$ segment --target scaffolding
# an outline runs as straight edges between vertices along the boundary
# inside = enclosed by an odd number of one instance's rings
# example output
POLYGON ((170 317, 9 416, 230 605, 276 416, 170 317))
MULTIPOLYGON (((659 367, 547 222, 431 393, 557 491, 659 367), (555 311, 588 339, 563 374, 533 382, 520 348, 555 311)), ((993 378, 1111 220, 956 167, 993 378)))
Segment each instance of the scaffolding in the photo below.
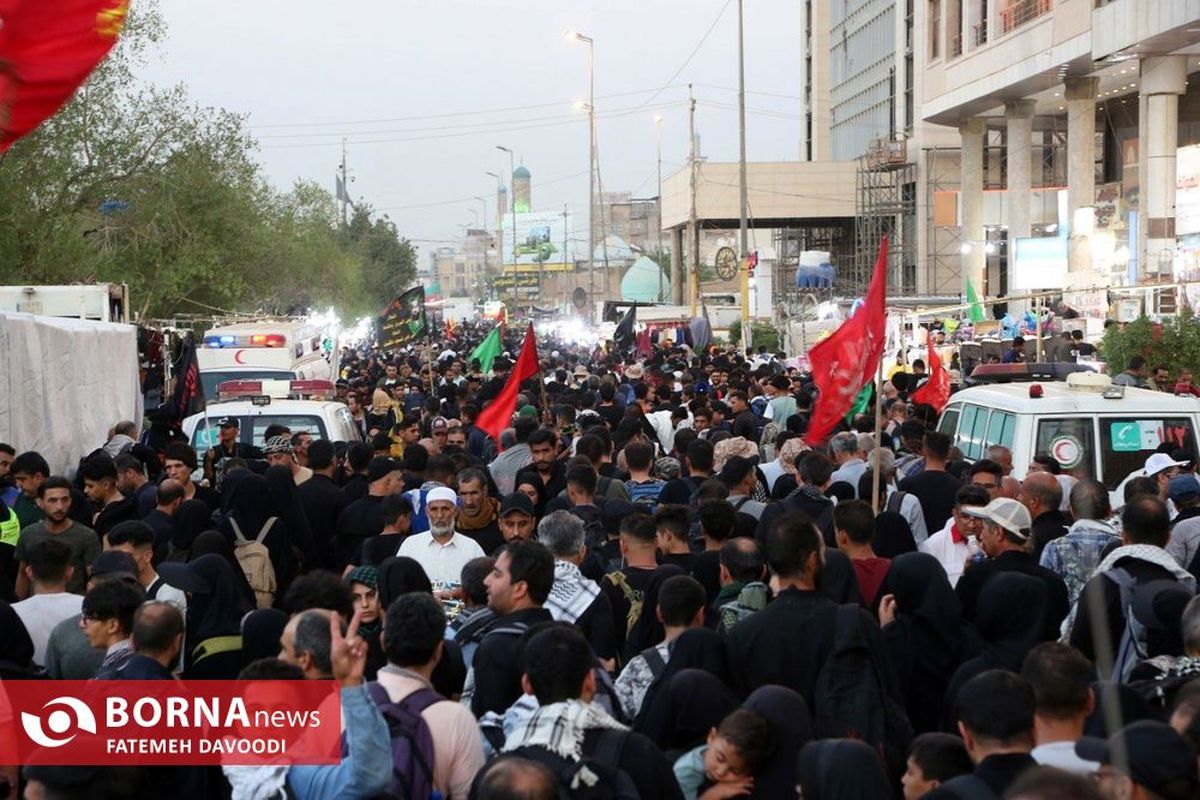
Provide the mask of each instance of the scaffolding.
POLYGON ((923 293, 931 295, 962 295, 961 263, 962 236, 958 220, 958 196, 961 186, 959 166, 962 151, 956 147, 934 147, 925 149, 926 235, 923 293), (939 211, 941 201, 954 206, 953 219, 944 219, 939 211), (938 224, 953 221, 952 225, 938 224))
MULTIPOLYGON (((846 220, 845 224, 830 224, 774 229, 773 243, 777 258, 772 274, 772 297, 776 323, 800 317, 814 305, 813 298, 820 302, 832 299, 836 288, 797 288, 795 277, 801 254, 806 251, 824 251, 830 253, 830 260, 840 275, 845 273, 854 262, 855 256, 854 224, 852 220, 846 220)), ((835 287, 841 288, 841 281, 835 281, 835 287)))
POLYGON ((906 160, 906 141, 894 139, 874 141, 867 153, 858 159, 856 178, 856 201, 855 256, 851 270, 839 281, 847 292, 862 295, 870 283, 880 245, 885 235, 889 237, 888 276, 889 295, 911 295, 917 292, 916 182, 917 174, 916 165, 906 160))

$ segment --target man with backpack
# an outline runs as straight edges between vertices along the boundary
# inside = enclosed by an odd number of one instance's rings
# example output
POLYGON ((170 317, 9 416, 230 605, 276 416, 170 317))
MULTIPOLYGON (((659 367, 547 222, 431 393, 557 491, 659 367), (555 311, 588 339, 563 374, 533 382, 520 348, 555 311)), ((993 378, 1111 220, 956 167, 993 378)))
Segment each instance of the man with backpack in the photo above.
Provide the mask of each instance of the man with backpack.
POLYGON ((435 790, 448 800, 460 800, 467 797, 474 777, 484 764, 482 744, 475 720, 469 709, 440 695, 432 688, 431 676, 442 656, 444 646, 445 616, 441 605, 427 593, 410 593, 399 596, 387 609, 383 643, 388 663, 379 670, 377 682, 367 686, 368 692, 389 725, 393 763, 392 782, 387 795, 393 797, 426 798, 435 790))
POLYGON ((803 514, 793 513, 775 523, 768 531, 765 552, 776 596, 764 609, 743 619, 727 635, 727 647, 734 688, 742 697, 762 686, 774 684, 791 688, 802 696, 812 711, 816 736, 840 738, 852 735, 883 751, 888 766, 902 771, 912 730, 903 710, 903 696, 886 658, 879 628, 869 613, 856 604, 838 606, 819 590, 825 548, 813 523, 803 514))
POLYGON ((498 618, 481 641, 475 653, 467 683, 472 686, 470 704, 471 710, 477 718, 490 710, 502 715, 521 695, 521 638, 533 624, 552 621, 551 613, 543 607, 554 583, 554 560, 549 550, 538 541, 517 541, 507 544, 498 554, 492 571, 485 580, 489 606, 498 618))
POLYGON ((615 690, 629 720, 637 717, 646 693, 650 686, 665 670, 670 657, 672 644, 686 629, 704 627, 706 598, 703 588, 694 578, 686 575, 676 575, 664 581, 658 595, 657 616, 664 626, 665 634, 663 641, 633 657, 625 666, 615 683, 615 690))
POLYGON ((554 619, 574 625, 583 633, 607 670, 614 671, 616 664, 616 653, 612 608, 606 596, 601 593, 597 583, 581 574, 580 567, 588 551, 583 523, 569 512, 556 510, 540 521, 538 528, 538 540, 549 549, 555 560, 555 580, 545 605, 554 619))
POLYGON ((554 772, 565 795, 577 800, 597 798, 659 800, 682 797, 670 763, 652 741, 619 723, 593 702, 596 693, 595 656, 580 632, 558 625, 537 633, 526 643, 523 660, 526 666, 521 681, 524 691, 535 695, 540 707, 508 736, 503 751, 544 764, 554 772))
POLYGON ((602 593, 608 597, 613 613, 618 652, 623 652, 627 636, 641 615, 644 593, 651 583, 659 567, 656 556, 657 550, 657 537, 655 519, 647 514, 633 513, 621 520, 619 531, 621 568, 607 573, 599 583, 602 593))
POLYGON ((1151 582, 1163 580, 1179 582, 1188 592, 1195 593, 1196 581, 1165 549, 1170 533, 1170 521, 1166 504, 1154 495, 1139 495, 1127 503, 1122 514, 1122 537, 1125 544, 1112 550, 1099 565, 1080 595, 1070 642, 1091 660, 1113 663, 1113 679, 1126 679, 1136 661, 1145 657, 1145 628, 1140 625, 1126 637, 1128 620, 1132 619, 1138 590, 1151 582), (1107 659, 1099 659, 1093 631, 1093 615, 1106 620, 1112 651, 1107 659))
POLYGON ((756 538, 763 544, 774 521, 781 517, 789 517, 798 512, 814 522, 829 547, 836 547, 832 529, 832 511, 835 504, 823 494, 831 482, 833 464, 826 456, 815 451, 809 451, 802 454, 797 463, 798 488, 782 501, 768 505, 761 515, 756 530, 756 538))

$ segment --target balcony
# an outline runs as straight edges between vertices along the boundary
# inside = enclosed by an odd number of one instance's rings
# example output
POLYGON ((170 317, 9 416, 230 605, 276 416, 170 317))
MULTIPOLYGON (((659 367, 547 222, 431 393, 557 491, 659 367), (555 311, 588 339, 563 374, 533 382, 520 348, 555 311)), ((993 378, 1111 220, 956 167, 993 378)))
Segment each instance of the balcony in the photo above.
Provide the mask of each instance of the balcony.
POLYGON ((1001 35, 1006 34, 1050 12, 1052 4, 1051 0, 1013 0, 1008 6, 1000 11, 999 18, 1001 35))

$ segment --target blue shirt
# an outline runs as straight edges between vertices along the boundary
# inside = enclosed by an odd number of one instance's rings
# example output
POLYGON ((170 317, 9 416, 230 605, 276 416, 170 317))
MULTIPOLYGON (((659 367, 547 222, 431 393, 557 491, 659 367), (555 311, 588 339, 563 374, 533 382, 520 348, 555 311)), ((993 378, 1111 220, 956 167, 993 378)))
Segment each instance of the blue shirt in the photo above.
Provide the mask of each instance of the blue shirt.
POLYGON ((378 796, 387 790, 393 771, 391 743, 387 724, 379 710, 368 694, 365 686, 342 688, 341 698, 348 754, 338 765, 297 765, 290 768, 287 775, 287 787, 297 800, 346 800, 378 796))

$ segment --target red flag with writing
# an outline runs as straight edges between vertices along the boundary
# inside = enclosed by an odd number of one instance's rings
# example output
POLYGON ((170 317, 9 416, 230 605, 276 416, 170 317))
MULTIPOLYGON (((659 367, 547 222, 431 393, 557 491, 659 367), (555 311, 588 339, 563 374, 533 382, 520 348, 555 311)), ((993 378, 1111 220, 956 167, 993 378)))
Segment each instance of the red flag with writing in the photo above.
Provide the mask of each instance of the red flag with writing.
POLYGON ((939 414, 948 403, 950 395, 950 374, 945 370, 934 346, 932 334, 927 340, 928 346, 927 358, 930 371, 930 376, 926 382, 910 396, 910 400, 914 403, 926 404, 932 406, 939 414))
POLYGON ((532 323, 529 323, 519 357, 505 385, 499 394, 478 416, 476 420, 477 427, 486 432, 494 439, 498 441, 502 431, 510 425, 521 383, 538 373, 539 369, 536 339, 532 323))
POLYGON ((864 304, 831 335, 813 347, 808 354, 813 381, 819 391, 805 439, 811 446, 824 442, 828 435, 849 410, 855 397, 864 385, 873 379, 883 351, 886 332, 886 298, 888 238, 884 236, 864 304))
POLYGON ((0 4, 0 152, 7 151, 15 141, 29 133, 63 106, 115 44, 126 19, 130 0, 3 0, 0 4))

